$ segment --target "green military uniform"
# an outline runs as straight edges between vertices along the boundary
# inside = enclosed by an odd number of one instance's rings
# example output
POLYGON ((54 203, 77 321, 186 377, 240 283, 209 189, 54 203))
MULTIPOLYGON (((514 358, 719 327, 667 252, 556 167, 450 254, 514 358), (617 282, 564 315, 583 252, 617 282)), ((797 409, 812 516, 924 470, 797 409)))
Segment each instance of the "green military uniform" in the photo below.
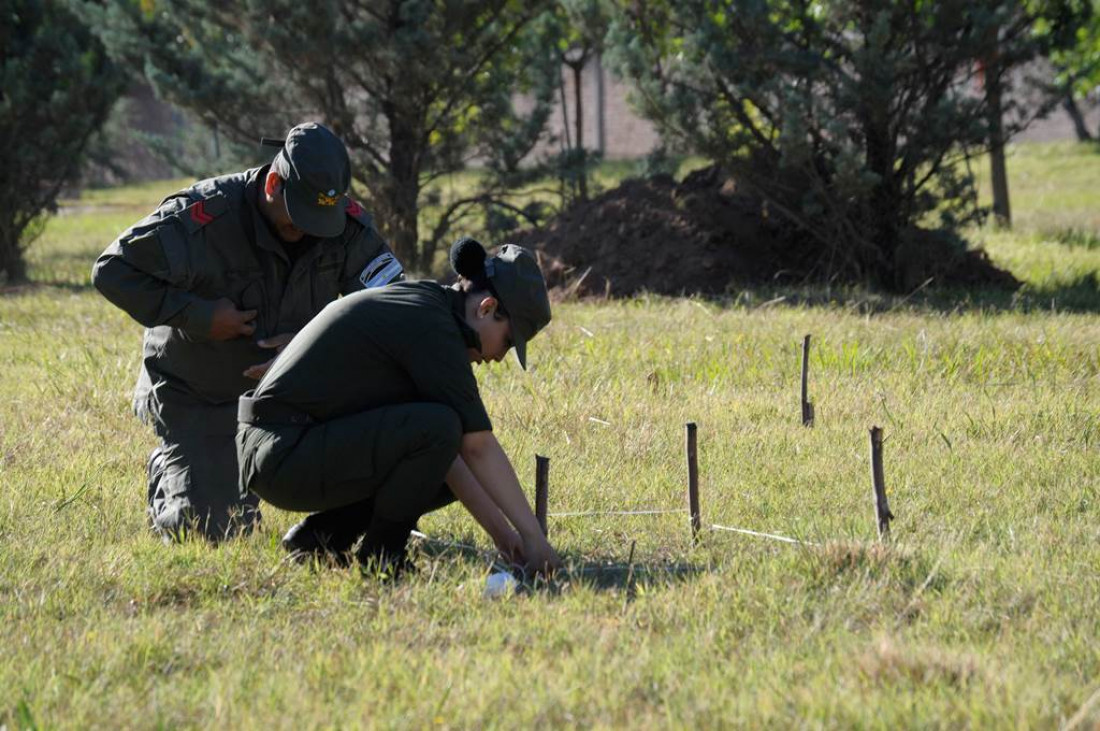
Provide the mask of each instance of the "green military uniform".
POLYGON ((473 375, 468 349, 481 349, 477 333, 464 322, 464 294, 431 282, 399 283, 349 296, 327 308, 294 339, 250 397, 241 398, 241 424, 237 439, 242 485, 279 508, 298 511, 322 511, 349 506, 363 512, 361 530, 372 536, 380 526, 392 526, 401 541, 419 516, 454 499, 442 481, 458 453, 462 433, 492 430, 473 375))
POLYGON ((208 538, 219 539, 258 519, 256 497, 239 492, 235 442, 237 397, 256 383, 243 375, 244 369, 270 360, 274 353, 256 345, 259 339, 300 330, 323 308, 339 296, 400 278, 400 267, 361 206, 341 195, 342 231, 327 238, 311 237, 286 245, 273 232, 257 205, 268 167, 200 182, 165 199, 154 213, 125 232, 98 258, 92 275, 96 288, 145 327, 143 358, 134 403, 137 414, 153 425, 162 442, 149 459, 149 512, 156 531, 173 536, 192 523, 208 538), (242 310, 257 310, 254 335, 218 342, 209 338, 214 302, 224 296, 242 310))
MULTIPOLYGON (((492 430, 472 371, 471 352, 482 352, 480 337, 466 321, 466 294, 431 282, 401 283, 349 296, 329 307, 302 331, 263 379, 254 393, 241 397, 237 442, 242 485, 281 509, 316 512, 283 537, 288 550, 340 558, 364 532, 359 561, 402 561, 406 537, 421 515, 455 500, 443 479, 458 454, 463 434, 492 430)), ((498 255, 486 261, 483 247, 473 240, 460 240, 451 255, 462 249, 478 253, 485 270, 481 285, 490 288, 508 314, 510 338, 525 368, 527 341, 551 320, 545 282, 531 253, 507 244, 498 255)))

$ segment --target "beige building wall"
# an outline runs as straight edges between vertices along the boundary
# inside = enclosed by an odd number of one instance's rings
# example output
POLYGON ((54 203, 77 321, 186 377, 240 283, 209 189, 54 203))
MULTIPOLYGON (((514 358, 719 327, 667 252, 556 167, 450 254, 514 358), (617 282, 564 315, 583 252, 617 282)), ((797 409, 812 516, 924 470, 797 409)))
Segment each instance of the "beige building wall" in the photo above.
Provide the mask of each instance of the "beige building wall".
MULTIPOLYGON (((603 68, 594 58, 585 68, 582 77, 582 102, 584 114, 583 135, 586 148, 593 150, 602 150, 606 159, 633 159, 645 156, 660 144, 660 137, 653 125, 636 114, 627 102, 631 87, 603 68), (599 106, 601 76, 603 89, 603 134, 601 138, 599 106)), ((1034 121, 1025 132, 1015 137, 1013 141, 1051 141, 1076 139, 1072 122, 1063 109, 1058 105, 1045 118, 1034 121)), ((573 72, 563 67, 563 80, 566 107, 569 121, 569 139, 574 138, 575 113, 573 72)), ((560 151, 565 139, 560 94, 550 120, 549 131, 556 139, 552 147, 560 151)), ((1095 135, 1100 131, 1100 103, 1094 99, 1081 105, 1090 131, 1095 135)), ((547 152, 552 146, 544 143, 536 152, 547 152)), ((1021 72, 1017 76, 1017 81, 1022 82, 1025 74, 1021 72)), ((1027 73, 1035 73, 1037 69, 1031 69, 1027 73)))
MULTIPOLYGON (((644 156, 660 144, 660 137, 651 123, 634 113, 627 100, 629 86, 605 70, 595 59, 585 66, 581 78, 583 117, 582 131, 586 149, 603 152, 605 159, 631 159, 644 156), (601 85, 602 89, 602 125, 600 111, 601 85)), ((548 127, 548 132, 555 140, 536 149, 536 154, 561 150, 566 138, 561 96, 559 93, 548 127)), ((576 114, 574 74, 570 68, 563 67, 562 77, 566 111, 569 126, 568 139, 574 143, 576 114)))

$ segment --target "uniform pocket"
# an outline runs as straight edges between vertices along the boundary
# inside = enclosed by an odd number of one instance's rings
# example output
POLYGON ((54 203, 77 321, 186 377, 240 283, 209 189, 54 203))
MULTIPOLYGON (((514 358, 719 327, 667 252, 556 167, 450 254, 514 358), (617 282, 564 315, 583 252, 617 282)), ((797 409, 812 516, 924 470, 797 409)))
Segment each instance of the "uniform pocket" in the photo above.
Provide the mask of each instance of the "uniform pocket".
POLYGON ((334 256, 337 252, 327 253, 327 255, 318 260, 310 274, 312 295, 312 308, 314 312, 318 312, 339 296, 345 261, 343 256, 334 256))
POLYGON ((232 300, 239 310, 254 310, 258 313, 255 322, 256 327, 255 338, 263 337, 273 334, 266 331, 267 317, 265 305, 265 288, 262 280, 258 275, 238 274, 231 274, 228 280, 228 298, 232 300))

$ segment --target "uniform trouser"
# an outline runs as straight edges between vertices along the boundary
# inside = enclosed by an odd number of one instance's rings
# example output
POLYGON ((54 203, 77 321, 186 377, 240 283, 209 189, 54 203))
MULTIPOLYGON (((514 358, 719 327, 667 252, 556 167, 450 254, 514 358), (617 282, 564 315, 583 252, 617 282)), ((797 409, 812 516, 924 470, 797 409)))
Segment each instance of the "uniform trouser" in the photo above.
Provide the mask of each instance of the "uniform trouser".
POLYGON ((237 405, 232 404, 210 407, 161 404, 150 414, 153 426, 161 441, 151 454, 148 465, 148 510, 154 531, 169 540, 177 540, 188 534, 200 535, 212 541, 218 541, 249 530, 260 520, 259 501, 254 495, 242 495, 238 483, 239 474, 235 444, 237 405))
POLYGON ((290 511, 311 512, 341 509, 371 511, 363 517, 373 525, 413 524, 420 516, 454 500, 444 483, 445 476, 458 454, 462 432, 458 414, 448 406, 432 403, 410 403, 379 408, 307 426, 268 424, 241 424, 237 439, 242 485, 273 505, 290 511))

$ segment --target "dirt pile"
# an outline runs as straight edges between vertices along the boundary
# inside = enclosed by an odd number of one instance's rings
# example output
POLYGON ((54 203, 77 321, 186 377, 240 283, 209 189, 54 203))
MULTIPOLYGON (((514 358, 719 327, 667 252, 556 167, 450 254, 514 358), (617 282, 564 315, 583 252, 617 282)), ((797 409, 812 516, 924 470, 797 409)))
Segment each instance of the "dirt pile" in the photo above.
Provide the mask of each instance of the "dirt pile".
MULTIPOLYGON (((562 212, 543 228, 523 231, 508 240, 537 251, 549 284, 561 294, 626 296, 643 291, 674 295, 686 293, 721 294, 736 285, 798 283, 814 268, 814 241, 778 216, 767 214, 766 206, 757 198, 742 191, 715 166, 691 173, 679 184, 670 176, 626 180, 618 187, 562 212)), ((982 252, 960 252, 945 258, 943 246, 931 246, 931 263, 921 256, 904 263, 902 288, 913 278, 933 276, 937 284, 1013 286, 1015 279, 993 266, 982 252)))
POLYGON ((563 212, 542 229, 524 231, 510 241, 540 251, 547 278, 552 287, 575 288, 578 294, 605 294, 624 296, 644 290, 667 294, 696 292, 714 294, 726 290, 731 281, 750 281, 760 277, 768 270, 768 246, 779 234, 768 225, 758 202, 737 192, 715 167, 691 174, 680 185, 670 176, 626 180, 619 187, 563 212))

